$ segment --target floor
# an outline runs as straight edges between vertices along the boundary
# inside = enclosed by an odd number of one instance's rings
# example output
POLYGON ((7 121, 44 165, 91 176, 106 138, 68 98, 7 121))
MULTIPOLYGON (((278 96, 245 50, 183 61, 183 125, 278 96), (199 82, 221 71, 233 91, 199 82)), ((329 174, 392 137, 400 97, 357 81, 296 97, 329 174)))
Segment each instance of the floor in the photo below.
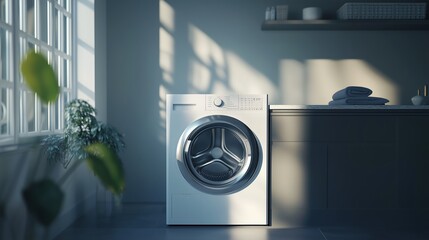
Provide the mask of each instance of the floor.
POLYGON ((425 240, 429 239, 429 229, 415 228, 364 228, 348 227, 294 228, 276 228, 268 226, 165 226, 165 207, 161 204, 125 204, 109 216, 100 216, 100 214, 90 213, 78 220, 71 226, 59 235, 55 240, 138 240, 142 239, 157 240, 248 240, 256 239, 261 240, 363 240, 425 240))

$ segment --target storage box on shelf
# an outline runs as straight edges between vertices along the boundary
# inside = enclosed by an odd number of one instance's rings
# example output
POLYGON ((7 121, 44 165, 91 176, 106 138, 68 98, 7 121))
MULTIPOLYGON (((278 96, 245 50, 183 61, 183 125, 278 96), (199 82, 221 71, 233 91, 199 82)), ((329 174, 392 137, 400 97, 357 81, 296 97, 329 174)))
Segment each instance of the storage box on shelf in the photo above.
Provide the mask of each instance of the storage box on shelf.
POLYGON ((337 12, 338 19, 348 20, 355 19, 366 19, 364 20, 373 19, 389 20, 400 19, 419 19, 421 20, 426 18, 426 3, 345 3, 337 12))

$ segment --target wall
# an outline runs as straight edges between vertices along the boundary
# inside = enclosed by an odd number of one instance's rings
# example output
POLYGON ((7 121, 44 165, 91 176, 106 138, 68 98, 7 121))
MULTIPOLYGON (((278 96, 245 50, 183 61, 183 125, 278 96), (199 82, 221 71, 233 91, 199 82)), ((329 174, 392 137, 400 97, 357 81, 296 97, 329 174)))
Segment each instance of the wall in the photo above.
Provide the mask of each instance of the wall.
POLYGON ((429 64, 428 31, 260 31, 266 5, 289 4, 291 18, 299 18, 301 9, 308 6, 321 6, 328 18, 333 17, 336 10, 344 1, 286 1, 229 0, 211 1, 192 0, 182 1, 146 1, 130 0, 118 1, 108 0, 107 5, 107 37, 108 121, 124 133, 128 146, 123 156, 126 170, 127 186, 123 201, 128 202, 164 202, 165 195, 165 93, 269 93, 269 104, 327 104, 334 92, 348 85, 363 85, 374 89, 373 95, 389 98, 391 104, 410 104, 410 98, 416 94, 416 90, 428 82, 429 68, 425 67, 429 64))
POLYGON ((97 119, 104 122, 107 122, 107 60, 107 54, 106 25, 106 1, 102 0, 97 0, 99 1, 95 1, 95 13, 94 18, 95 24, 94 35, 95 47, 95 84, 94 82, 95 90, 95 107, 97 111, 97 119))

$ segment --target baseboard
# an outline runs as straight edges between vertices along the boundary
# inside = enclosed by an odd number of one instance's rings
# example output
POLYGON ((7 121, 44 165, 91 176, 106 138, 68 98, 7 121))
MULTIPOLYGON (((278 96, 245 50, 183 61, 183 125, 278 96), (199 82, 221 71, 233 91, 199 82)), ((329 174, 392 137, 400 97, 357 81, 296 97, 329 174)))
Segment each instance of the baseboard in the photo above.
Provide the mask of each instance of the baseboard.
POLYGON ((293 227, 318 227, 341 226, 383 227, 388 226, 390 227, 409 226, 426 226, 429 221, 429 209, 410 209, 399 208, 395 209, 329 209, 295 210, 289 209, 289 211, 280 213, 280 211, 272 210, 272 226, 284 228, 293 227))

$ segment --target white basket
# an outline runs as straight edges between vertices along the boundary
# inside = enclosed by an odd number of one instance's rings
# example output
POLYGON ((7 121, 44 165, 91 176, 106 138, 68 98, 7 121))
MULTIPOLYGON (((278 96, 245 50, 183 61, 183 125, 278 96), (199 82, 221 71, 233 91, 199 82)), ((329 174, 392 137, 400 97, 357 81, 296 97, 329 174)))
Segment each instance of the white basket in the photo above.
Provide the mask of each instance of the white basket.
POLYGON ((345 3, 337 12, 338 19, 348 20, 353 19, 426 19, 426 3, 345 3))

